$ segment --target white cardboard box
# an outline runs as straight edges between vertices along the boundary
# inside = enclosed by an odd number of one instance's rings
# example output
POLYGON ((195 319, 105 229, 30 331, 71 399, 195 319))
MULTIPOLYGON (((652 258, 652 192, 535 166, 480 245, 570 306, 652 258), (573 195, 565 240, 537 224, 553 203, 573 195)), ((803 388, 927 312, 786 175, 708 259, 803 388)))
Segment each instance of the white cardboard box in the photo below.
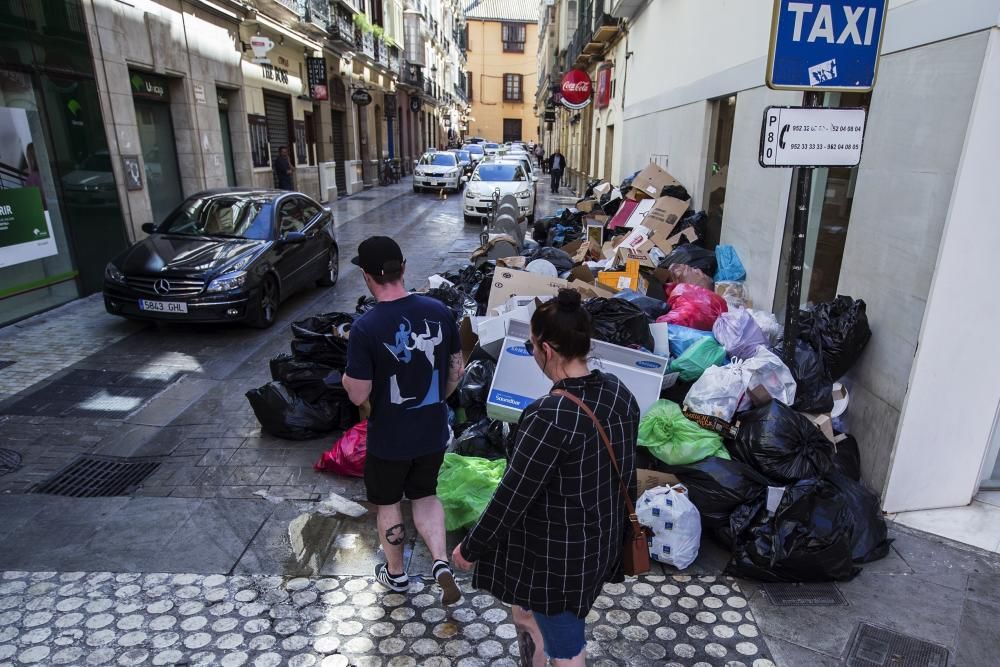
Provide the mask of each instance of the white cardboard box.
MULTIPOLYGON (((552 389, 552 383, 538 367, 533 357, 523 346, 530 335, 530 324, 511 319, 508 325, 487 401, 487 413, 490 418, 502 421, 516 422, 526 407, 552 389)), ((659 397, 668 360, 656 355, 594 340, 589 366, 615 376, 632 392, 643 414, 659 397)))

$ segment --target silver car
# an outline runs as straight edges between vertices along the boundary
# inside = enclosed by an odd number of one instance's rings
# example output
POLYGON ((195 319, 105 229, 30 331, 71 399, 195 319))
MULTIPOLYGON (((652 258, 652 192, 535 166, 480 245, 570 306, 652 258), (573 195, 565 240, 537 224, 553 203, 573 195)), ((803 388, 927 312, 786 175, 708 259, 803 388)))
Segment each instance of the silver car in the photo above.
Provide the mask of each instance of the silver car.
POLYGON ((425 189, 449 189, 457 192, 462 186, 462 176, 463 170, 454 152, 439 151, 425 153, 418 162, 414 172, 413 181, 413 191, 419 193, 425 189))

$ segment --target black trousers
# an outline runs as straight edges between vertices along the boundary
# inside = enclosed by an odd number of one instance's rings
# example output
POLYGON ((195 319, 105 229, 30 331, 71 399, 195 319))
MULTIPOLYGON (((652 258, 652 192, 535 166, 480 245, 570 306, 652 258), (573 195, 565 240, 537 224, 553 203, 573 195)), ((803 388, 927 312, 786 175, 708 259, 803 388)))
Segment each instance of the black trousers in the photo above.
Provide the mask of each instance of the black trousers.
POLYGON ((559 191, 561 180, 563 173, 563 169, 553 169, 550 171, 551 175, 551 192, 556 193, 559 191))

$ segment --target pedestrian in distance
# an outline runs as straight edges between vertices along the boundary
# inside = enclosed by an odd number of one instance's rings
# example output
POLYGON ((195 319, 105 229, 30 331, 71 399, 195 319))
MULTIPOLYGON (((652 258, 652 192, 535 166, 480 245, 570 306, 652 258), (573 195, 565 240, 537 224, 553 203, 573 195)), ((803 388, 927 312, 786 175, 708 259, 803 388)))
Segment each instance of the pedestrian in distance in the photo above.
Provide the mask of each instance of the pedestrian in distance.
POLYGON ((533 149, 533 152, 539 166, 545 170, 544 154, 544 150, 540 144, 536 144, 533 149))
POLYGON ((458 329, 452 312, 438 300, 406 292, 403 277, 406 263, 398 244, 387 236, 372 236, 361 243, 353 263, 362 269, 365 282, 378 304, 353 323, 351 329, 343 385, 354 405, 370 401, 364 479, 368 500, 377 507, 377 527, 386 562, 375 567, 375 580, 393 592, 402 593, 409 589, 409 578, 404 568, 403 551, 407 535, 400 504, 404 495, 410 500, 414 526, 434 559, 432 574, 441 588, 443 605, 455 604, 461 596, 448 561, 443 507, 436 495, 437 479, 449 438, 447 398, 457 388, 464 369, 458 329))
POLYGON ((522 414, 501 482, 477 524, 452 554, 453 563, 466 570, 475 567, 473 585, 512 605, 512 616, 517 629, 522 666, 544 667, 547 655, 555 667, 583 667, 586 663, 585 619, 605 583, 624 581, 622 550, 627 527, 622 481, 633 497, 636 482, 635 461, 639 411, 635 398, 616 377, 588 369, 587 359, 591 346, 591 323, 578 292, 564 288, 557 297, 538 307, 531 319, 531 336, 525 347, 545 375, 554 382, 552 392, 529 405, 522 414), (577 401, 588 407, 607 434, 614 456, 608 451, 590 414, 577 401))
POLYGON ((566 164, 565 158, 557 148, 549 157, 549 169, 551 176, 551 189, 552 193, 558 193, 560 186, 561 180, 566 164))
POLYGON ((275 180, 278 189, 285 190, 294 190, 293 178, 294 176, 294 167, 291 162, 288 151, 287 146, 281 146, 278 150, 278 156, 273 159, 272 164, 275 180))

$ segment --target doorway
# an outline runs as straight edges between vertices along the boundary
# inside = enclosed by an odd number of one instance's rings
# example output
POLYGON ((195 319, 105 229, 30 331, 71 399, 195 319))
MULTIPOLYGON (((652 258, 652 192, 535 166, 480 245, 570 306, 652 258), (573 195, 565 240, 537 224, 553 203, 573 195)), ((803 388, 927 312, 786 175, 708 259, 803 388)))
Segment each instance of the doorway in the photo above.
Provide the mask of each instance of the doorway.
MULTIPOLYGON (((286 96, 270 94, 265 91, 263 96, 270 156, 272 161, 277 157, 281 147, 287 147, 292 161, 296 160, 291 154, 294 149, 292 145, 294 143, 290 118, 291 116, 290 98, 286 96)), ((274 186, 277 187, 277 181, 275 176, 274 186)))
POLYGON ((1000 491, 1000 408, 999 408, 996 416, 981 480, 980 490, 989 491, 1000 491))
POLYGON ((236 183, 232 139, 228 108, 228 104, 224 107, 221 103, 219 107, 219 112, 221 136, 224 163, 226 172, 226 180, 229 187, 235 187, 236 183))
POLYGON ((614 125, 607 125, 605 132, 604 170, 603 171, 605 181, 613 182, 612 176, 613 174, 613 160, 614 140, 615 136, 614 131, 614 125))
POLYGON ((343 197, 347 193, 345 164, 347 159, 345 135, 345 112, 338 110, 331 110, 331 117, 332 136, 333 146, 333 152, 335 164, 335 179, 338 191, 343 197))
POLYGON ((725 199, 736 110, 737 96, 733 95, 712 101, 712 109, 711 134, 709 140, 708 163, 706 167, 706 183, 703 204, 707 214, 705 243, 707 248, 712 249, 720 242, 725 206, 725 199))
POLYGON ((141 148, 145 170, 145 184, 149 194, 154 222, 158 224, 164 220, 170 212, 180 204, 183 199, 176 149, 169 105, 144 99, 134 99, 141 148))
POLYGON ((503 143, 509 142, 520 141, 522 137, 522 120, 505 118, 503 121, 503 143))

